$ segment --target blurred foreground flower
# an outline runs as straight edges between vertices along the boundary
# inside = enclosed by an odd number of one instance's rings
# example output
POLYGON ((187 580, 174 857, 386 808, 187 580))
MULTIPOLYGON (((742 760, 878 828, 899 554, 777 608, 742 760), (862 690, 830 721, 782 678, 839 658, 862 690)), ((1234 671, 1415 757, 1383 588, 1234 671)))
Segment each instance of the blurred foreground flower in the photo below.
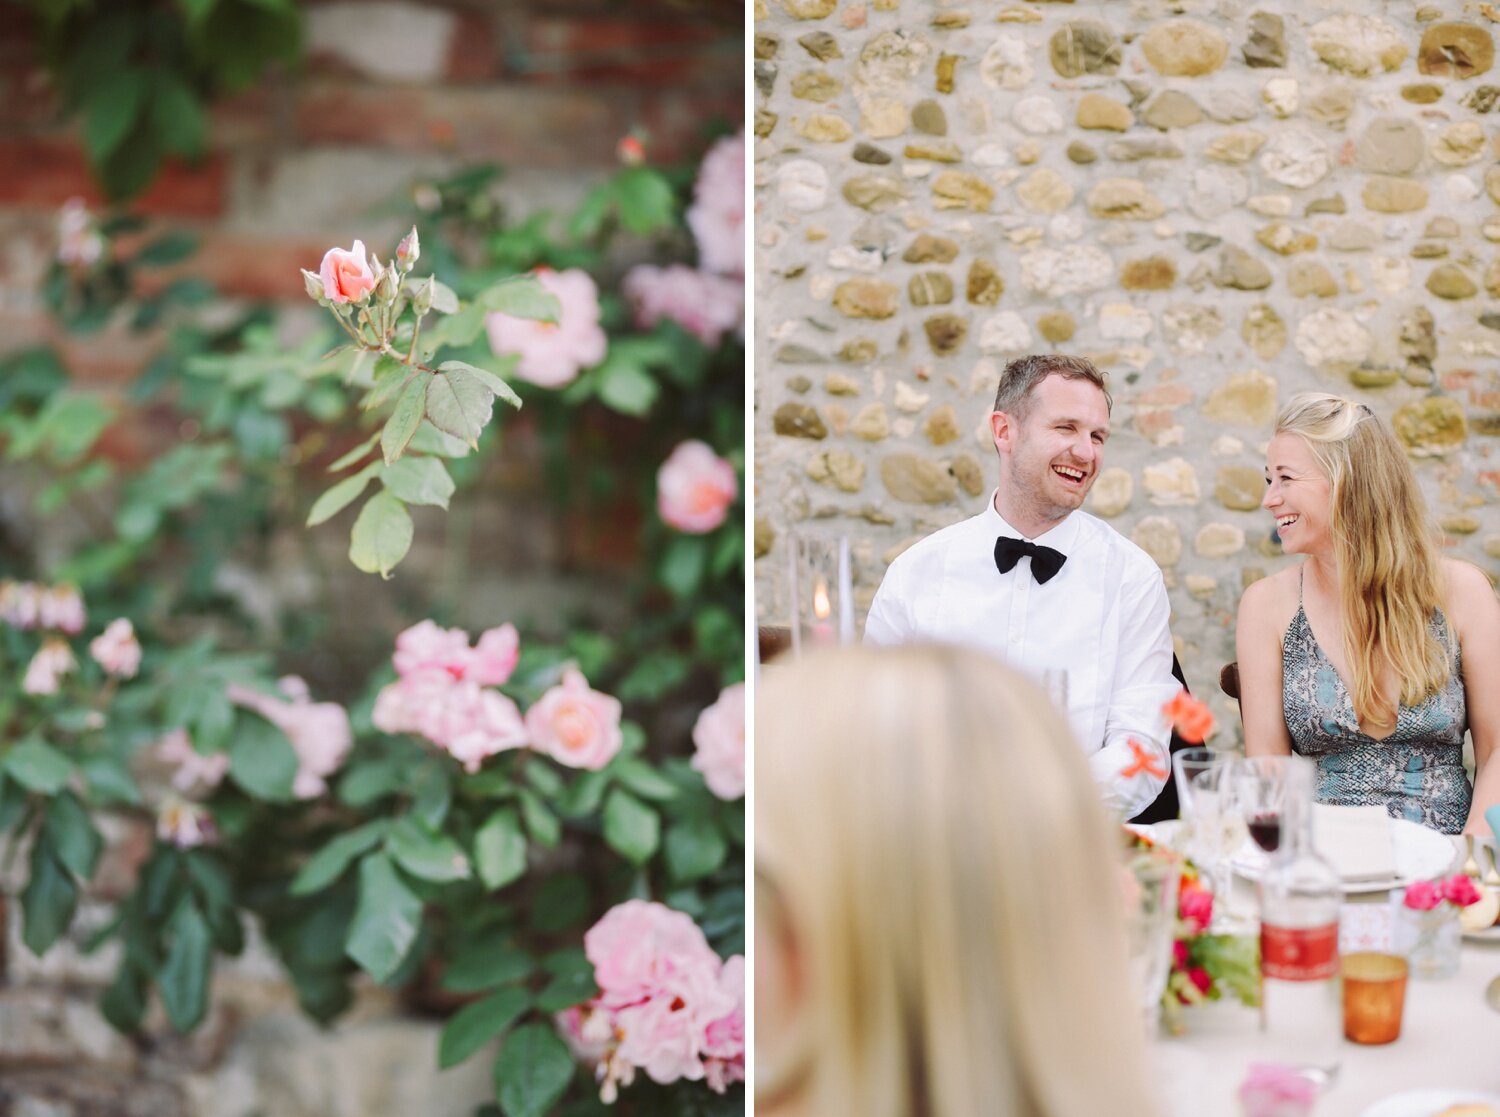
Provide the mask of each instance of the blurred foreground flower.
POLYGON ((526 726, 532 747, 547 754, 563 766, 596 770, 604 768, 621 748, 621 703, 611 696, 592 690, 583 675, 575 669, 564 673, 562 684, 549 689, 526 713, 526 726))
POLYGON ((520 357, 514 374, 541 387, 559 388, 573 381, 581 370, 602 362, 609 342, 601 325, 597 286, 587 273, 577 268, 563 271, 538 270, 534 277, 543 290, 555 296, 562 306, 556 324, 497 311, 486 316, 486 327, 492 350, 498 355, 516 354, 520 357))
POLYGON ((96 637, 89 645, 90 654, 108 674, 126 680, 135 676, 139 668, 142 651, 129 618, 120 617, 111 622, 100 636, 96 637))
POLYGON ((291 700, 285 701, 233 683, 225 690, 230 701, 255 712, 278 727, 289 739, 297 755, 298 769, 292 785, 292 794, 299 799, 317 798, 327 791, 326 779, 340 767, 352 744, 352 733, 347 714, 341 705, 329 702, 315 703, 310 701, 305 683, 299 677, 287 676, 277 684, 291 700))
POLYGON ((669 319, 710 347, 717 346, 724 336, 741 325, 743 318, 743 281, 715 275, 677 264, 663 268, 641 264, 631 269, 622 282, 622 291, 632 306, 635 325, 648 329, 662 319, 669 319))
POLYGON ((1206 703, 1193 698, 1185 689, 1163 706, 1163 712, 1171 721, 1178 734, 1184 740, 1195 744, 1202 743, 1214 730, 1215 718, 1206 703))
POLYGON ((690 765, 703 775, 705 783, 713 794, 723 800, 735 800, 745 795, 745 684, 737 683, 724 689, 715 703, 702 711, 695 724, 692 735, 696 750, 690 765))
POLYGON ((25 693, 33 695, 49 695, 57 693, 60 687, 61 679, 76 667, 76 660, 71 649, 67 643, 57 638, 47 638, 30 661, 23 680, 22 688, 25 693))
POLYGON ((103 255, 105 242, 82 198, 72 197, 64 204, 59 214, 57 260, 65 266, 88 267, 97 262, 103 255))
POLYGON ((164 801, 158 811, 157 822, 157 834, 160 839, 180 849, 188 849, 210 843, 217 838, 217 830, 211 812, 203 805, 174 797, 164 801))
POLYGON ((730 462, 717 456, 709 446, 699 440, 687 440, 677 446, 659 469, 657 480, 659 514, 668 525, 685 533, 702 534, 715 530, 723 523, 729 507, 739 494, 737 476, 730 462))
POLYGON ((699 247, 700 264, 704 269, 722 274, 743 275, 745 259, 745 139, 742 133, 720 139, 712 146, 701 164, 694 190, 694 202, 685 215, 699 247))

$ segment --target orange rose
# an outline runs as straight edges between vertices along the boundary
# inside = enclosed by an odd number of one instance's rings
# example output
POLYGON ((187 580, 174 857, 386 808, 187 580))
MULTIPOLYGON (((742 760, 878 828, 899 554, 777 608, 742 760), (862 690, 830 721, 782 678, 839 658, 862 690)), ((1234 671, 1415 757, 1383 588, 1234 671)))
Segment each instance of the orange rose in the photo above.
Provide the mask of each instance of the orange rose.
POLYGON ((1171 721, 1177 733, 1186 741, 1197 744, 1203 742, 1214 729, 1214 716, 1206 704, 1194 698, 1184 689, 1163 707, 1163 712, 1171 721))

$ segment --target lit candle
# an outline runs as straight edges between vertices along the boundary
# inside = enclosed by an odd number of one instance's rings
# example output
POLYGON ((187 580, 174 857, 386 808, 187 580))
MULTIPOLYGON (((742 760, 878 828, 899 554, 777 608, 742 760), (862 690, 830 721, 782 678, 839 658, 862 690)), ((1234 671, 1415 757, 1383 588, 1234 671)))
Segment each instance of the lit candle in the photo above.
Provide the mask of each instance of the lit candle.
POLYGON ((833 642, 834 636, 833 626, 829 621, 831 606, 826 579, 820 574, 815 584, 813 594, 813 606, 814 622, 812 626, 812 641, 817 644, 829 644, 833 642))

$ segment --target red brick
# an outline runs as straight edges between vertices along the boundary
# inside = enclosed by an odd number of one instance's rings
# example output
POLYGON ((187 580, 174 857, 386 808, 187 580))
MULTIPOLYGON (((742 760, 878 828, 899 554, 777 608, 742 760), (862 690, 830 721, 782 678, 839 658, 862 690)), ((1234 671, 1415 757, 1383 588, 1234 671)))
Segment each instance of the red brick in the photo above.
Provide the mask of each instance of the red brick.
POLYGON ((742 126, 744 115, 742 90, 734 88, 721 91, 705 91, 689 99, 669 91, 644 97, 635 122, 644 126, 650 135, 649 156, 652 161, 664 163, 683 162, 700 158, 706 149, 705 126, 718 123, 735 130, 742 126))
MULTIPOLYGON (((223 232, 213 229, 193 229, 201 244, 196 254, 181 263, 168 268, 143 269, 137 274, 141 294, 154 294, 174 280, 190 276, 205 279, 226 295, 253 300, 304 302, 307 298, 300 269, 316 270, 329 244, 320 239, 270 239, 262 235, 251 236, 223 232)), ((132 249, 135 244, 159 235, 163 230, 156 227, 148 235, 121 244, 122 255, 132 249)))
MULTIPOLYGON (((54 209, 73 196, 81 196, 93 207, 103 206, 103 195, 93 179, 81 148, 69 139, 24 137, 0 139, 0 169, 0 204, 54 209)), ((191 217, 215 217, 224 211, 228 171, 222 156, 212 155, 195 168, 176 160, 167 161, 150 189, 131 206, 136 212, 191 217)))
POLYGON ((497 32, 488 19, 475 11, 454 12, 457 22, 449 47, 445 65, 445 75, 451 82, 492 82, 502 74, 502 66, 498 46, 497 32))
POLYGON ((722 81, 728 65, 736 75, 743 71, 743 23, 685 18, 681 10, 653 18, 636 10, 631 17, 564 15, 533 16, 528 21, 521 51, 512 59, 511 72, 538 82, 589 82, 603 84, 663 85, 710 84, 722 81))

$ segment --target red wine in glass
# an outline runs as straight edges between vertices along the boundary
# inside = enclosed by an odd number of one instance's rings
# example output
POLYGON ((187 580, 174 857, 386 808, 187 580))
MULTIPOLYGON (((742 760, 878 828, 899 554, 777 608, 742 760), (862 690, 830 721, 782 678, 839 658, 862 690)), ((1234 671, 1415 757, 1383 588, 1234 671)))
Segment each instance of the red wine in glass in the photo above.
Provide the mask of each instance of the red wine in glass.
POLYGON ((1254 815, 1249 821, 1247 827, 1251 837, 1261 849, 1267 852, 1273 852, 1278 848, 1281 834, 1281 826, 1279 815, 1274 812, 1265 812, 1254 815))

